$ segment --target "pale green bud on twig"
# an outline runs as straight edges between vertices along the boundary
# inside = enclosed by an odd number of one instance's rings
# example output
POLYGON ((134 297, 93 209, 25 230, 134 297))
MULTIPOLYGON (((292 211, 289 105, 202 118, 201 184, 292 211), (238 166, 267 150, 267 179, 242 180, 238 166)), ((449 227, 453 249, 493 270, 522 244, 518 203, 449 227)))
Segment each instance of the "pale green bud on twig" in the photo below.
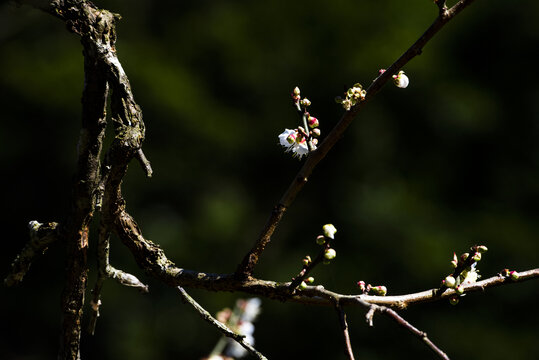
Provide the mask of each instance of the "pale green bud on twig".
POLYGON ((322 235, 318 235, 316 239, 316 243, 319 245, 324 245, 326 242, 326 238, 322 235))
POLYGON ((452 276, 450 275, 446 277, 443 282, 444 285, 449 288, 454 288, 456 285, 456 279, 452 276))
POLYGON ((449 300, 450 304, 453 305, 457 305, 459 302, 459 297, 451 297, 449 300))
POLYGON ((325 250, 324 257, 325 259, 330 260, 334 259, 336 256, 336 251, 334 249, 330 248, 330 249, 325 250))

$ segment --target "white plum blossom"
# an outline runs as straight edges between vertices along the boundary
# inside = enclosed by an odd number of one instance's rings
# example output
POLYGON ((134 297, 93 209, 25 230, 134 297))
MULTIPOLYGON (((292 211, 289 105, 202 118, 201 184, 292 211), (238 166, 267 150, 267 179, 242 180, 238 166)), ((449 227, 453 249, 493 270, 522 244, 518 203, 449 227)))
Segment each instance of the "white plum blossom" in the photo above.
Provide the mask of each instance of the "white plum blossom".
MULTIPOLYGON (((302 136, 300 136, 297 130, 285 129, 285 131, 278 136, 280 143, 280 145, 286 148, 286 152, 292 152, 294 157, 298 157, 300 159, 305 156, 309 153, 309 148, 306 139, 302 136)), ((314 150, 316 145, 312 145, 314 150)))
POLYGON ((246 301, 245 301, 243 313, 242 318, 243 321, 251 322, 255 320, 258 315, 260 314, 261 300, 258 298, 252 298, 246 301))
POLYGON ((409 79, 407 75, 406 76, 403 70, 399 71, 398 75, 393 75, 394 83, 397 87, 402 88, 406 88, 409 84, 409 79))
MULTIPOLYGON (((245 336, 244 341, 253 346, 255 341, 253 334, 255 329, 253 322, 260 313, 261 301, 259 298, 250 298, 252 299, 245 300, 241 299, 237 301, 236 308, 241 311, 236 328, 237 332, 245 336)), ((226 351, 226 355, 235 358, 240 358, 246 356, 248 351, 237 342, 229 338, 228 339, 228 345, 226 351)))
POLYGON ((461 284, 466 285, 475 283, 480 277, 476 268, 476 263, 474 263, 469 271, 463 271, 461 274, 461 284))

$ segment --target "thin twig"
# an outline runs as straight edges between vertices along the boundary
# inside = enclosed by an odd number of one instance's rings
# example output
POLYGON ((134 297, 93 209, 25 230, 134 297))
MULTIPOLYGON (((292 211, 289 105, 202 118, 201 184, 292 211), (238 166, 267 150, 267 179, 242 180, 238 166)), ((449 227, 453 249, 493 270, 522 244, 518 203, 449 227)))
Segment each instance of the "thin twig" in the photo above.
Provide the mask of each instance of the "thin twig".
POLYGON ((324 257, 326 250, 330 248, 330 240, 329 238, 319 252, 316 258, 303 267, 299 274, 295 276, 289 286, 290 289, 293 290, 304 281, 313 269, 319 264, 324 261, 324 257))
POLYGON ((259 359, 264 360, 268 360, 265 356, 259 352, 251 345, 245 341, 245 336, 232 331, 222 323, 216 319, 206 310, 195 301, 182 287, 178 286, 177 288, 184 302, 186 302, 190 304, 204 320, 217 328, 225 336, 231 338, 237 342, 243 347, 250 353, 255 356, 259 359))
POLYGON ((387 70, 377 77, 369 87, 364 101, 359 103, 349 111, 347 111, 316 150, 310 153, 306 161, 289 186, 270 216, 259 237, 252 248, 244 257, 235 274, 237 278, 246 279, 250 277, 262 253, 270 241, 272 235, 286 210, 291 204, 307 182, 309 177, 316 166, 335 145, 366 103, 373 98, 392 77, 396 73, 413 58, 421 53, 423 48, 441 28, 467 6, 475 0, 461 0, 450 9, 446 11, 440 11, 439 15, 433 23, 418 40, 399 57, 387 70))
POLYGON ((146 157, 144 153, 140 147, 136 152, 135 156, 137 160, 138 160, 146 174, 147 178, 151 178, 153 173, 153 170, 149 161, 146 157))
POLYGON ((91 335, 94 335, 97 320, 100 315, 99 311, 102 304, 101 297, 101 290, 105 280, 108 278, 114 279, 120 284, 125 286, 137 288, 142 293, 148 293, 148 286, 142 283, 138 278, 133 275, 117 269, 110 265, 109 260, 110 234, 106 226, 102 222, 99 235, 97 255, 98 261, 98 276, 92 293, 90 321, 89 320, 88 330, 91 335))
POLYGON ((349 329, 346 318, 346 312, 345 314, 344 309, 337 301, 335 308, 338 314, 341 327, 343 334, 345 349, 345 353, 350 360, 354 360, 354 356, 353 351, 351 345, 350 337, 349 333, 349 329))
POLYGON ((394 310, 384 306, 372 305, 367 315, 368 321, 372 327, 372 317, 376 311, 387 315, 401 326, 411 332, 415 336, 422 340, 438 357, 445 360, 449 360, 449 357, 440 349, 428 338, 426 333, 419 330, 412 325, 403 318, 394 310))
POLYGON ((106 269, 109 264, 109 247, 110 233, 103 223, 103 219, 101 219, 101 225, 99 231, 97 251, 98 269, 98 273, 96 283, 92 291, 91 310, 90 319, 88 327, 88 332, 94 336, 97 320, 100 315, 101 297, 101 290, 105 280, 107 277, 106 269))
MULTIPOLYGON (((334 298, 337 299, 344 305, 356 304, 361 304, 368 307, 369 304, 383 305, 395 309, 404 309, 411 305, 416 305, 424 303, 438 301, 444 299, 448 299, 456 294, 455 289, 448 289, 442 294, 437 295, 437 288, 427 290, 415 293, 393 296, 352 295, 345 295, 336 293, 325 289, 319 286, 310 286, 293 299, 294 301, 322 305, 331 305, 334 298), (363 302, 358 302, 359 298, 363 302)), ((512 279, 511 276, 503 276, 499 275, 473 283, 462 285, 463 294, 478 292, 483 292, 488 288, 512 284, 535 279, 539 279, 539 268, 518 272, 518 279, 512 279)))

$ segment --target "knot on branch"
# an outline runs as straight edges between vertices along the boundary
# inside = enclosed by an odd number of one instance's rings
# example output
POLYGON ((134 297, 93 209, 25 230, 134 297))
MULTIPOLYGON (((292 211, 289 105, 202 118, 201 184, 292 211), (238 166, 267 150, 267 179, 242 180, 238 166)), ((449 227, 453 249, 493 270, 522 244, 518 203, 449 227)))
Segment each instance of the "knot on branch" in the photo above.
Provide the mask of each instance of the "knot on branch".
POLYGON ((129 126, 121 125, 116 128, 116 135, 115 139, 116 143, 115 145, 125 150, 133 153, 140 148, 144 139, 144 129, 138 126, 129 126))

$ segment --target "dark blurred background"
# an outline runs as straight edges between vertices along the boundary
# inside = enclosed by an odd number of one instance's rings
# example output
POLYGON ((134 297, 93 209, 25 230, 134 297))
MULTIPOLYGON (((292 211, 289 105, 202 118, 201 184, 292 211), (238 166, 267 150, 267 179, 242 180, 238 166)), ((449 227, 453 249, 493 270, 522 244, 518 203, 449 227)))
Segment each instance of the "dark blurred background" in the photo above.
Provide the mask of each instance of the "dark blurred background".
MULTIPOLYGON (((488 278, 504 268, 526 270, 539 264, 539 121, 537 67, 539 42, 538 1, 478 1, 447 25, 405 69, 411 84, 405 91, 390 84, 364 109, 343 138, 319 166, 282 221, 256 271, 258 278, 287 281, 299 271, 302 257, 318 252, 314 239, 325 223, 332 222, 338 229, 335 245, 338 255, 331 265, 315 269, 316 283, 342 293, 355 293, 357 280, 386 285, 393 296, 436 287, 449 272, 453 252, 462 253, 476 243, 489 247, 478 268, 488 278)), ((148 180, 135 162, 123 184, 129 212, 137 219, 146 237, 160 244, 177 266, 209 272, 232 272, 256 238, 270 212, 302 164, 278 146, 277 134, 300 124, 289 97, 295 85, 312 101, 311 113, 320 119, 322 134, 327 134, 344 112, 334 99, 357 81, 368 86, 380 68, 388 67, 433 21, 438 11, 432 1, 208 1, 114 1, 98 1, 97 5, 123 15, 118 27, 117 51, 142 108, 148 132, 144 149, 154 168, 154 177, 148 180)), ((2 117, 0 140, 4 195, 2 277, 8 272, 10 263, 28 239, 27 222, 63 221, 69 209, 70 180, 75 167, 83 78, 81 48, 78 37, 67 32, 62 22, 40 11, 5 3, 0 6, 0 82, 2 117)), ((131 254, 114 238, 111 264, 136 275, 151 286, 147 296, 109 281, 103 289, 103 306, 95 337, 83 336, 82 359, 199 359, 209 353, 221 335, 181 302, 175 291, 146 276, 134 263, 131 254)), ((532 281, 466 296, 455 308, 445 301, 411 308, 401 313, 455 359, 537 359, 539 286, 532 281)), ((1 289, 2 312, 0 346, 3 359, 50 359, 56 356, 60 323, 60 295, 64 280, 65 249, 57 244, 35 263, 20 287, 1 289)), ((339 322, 333 309, 303 306, 264 299, 255 332, 256 347, 271 359, 295 358, 344 359, 339 322)), ((360 359, 434 358, 426 346, 383 316, 376 316, 374 328, 366 327, 363 309, 348 309, 352 345, 360 359)), ((189 291, 205 308, 214 313, 248 294, 189 291)), ((95 245, 91 250, 90 289, 95 279, 95 245)))

